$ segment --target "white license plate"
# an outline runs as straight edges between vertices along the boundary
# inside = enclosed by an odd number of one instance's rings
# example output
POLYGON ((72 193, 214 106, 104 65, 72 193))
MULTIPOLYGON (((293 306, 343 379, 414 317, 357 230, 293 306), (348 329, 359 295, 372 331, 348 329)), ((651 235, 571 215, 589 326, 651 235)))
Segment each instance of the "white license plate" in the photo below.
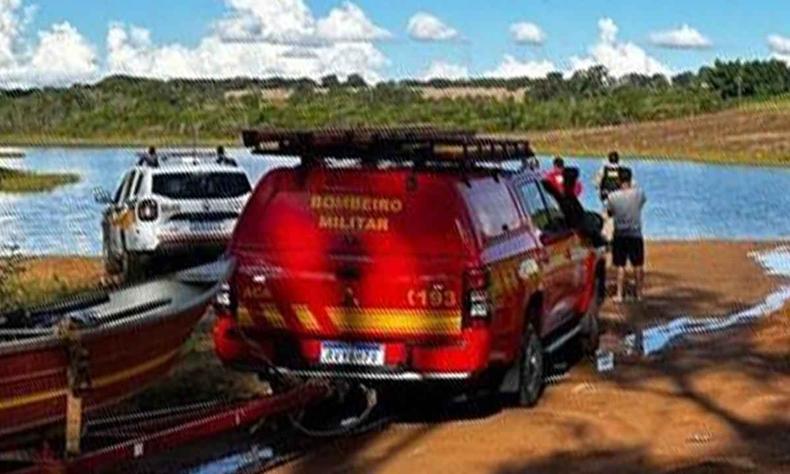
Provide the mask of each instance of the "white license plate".
POLYGON ((330 341, 326 341, 321 344, 320 362, 324 364, 358 365, 367 366, 380 366, 384 365, 384 347, 382 344, 368 343, 349 343, 330 341))
POLYGON ((223 224, 220 222, 202 222, 199 221, 195 222, 190 222, 190 230, 194 232, 218 232, 223 230, 223 224))

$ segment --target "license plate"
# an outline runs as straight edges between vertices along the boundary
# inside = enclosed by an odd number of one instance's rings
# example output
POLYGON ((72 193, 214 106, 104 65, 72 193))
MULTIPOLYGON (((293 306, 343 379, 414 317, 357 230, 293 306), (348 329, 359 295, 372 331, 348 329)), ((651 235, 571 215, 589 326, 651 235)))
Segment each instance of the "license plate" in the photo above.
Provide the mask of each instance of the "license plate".
POLYGON ((190 222, 190 230, 194 232, 218 232, 223 230, 223 226, 221 222, 190 222))
POLYGON ((384 365, 384 347, 382 344, 366 343, 354 343, 332 342, 326 341, 321 344, 320 362, 324 364, 358 365, 367 366, 380 366, 384 365))

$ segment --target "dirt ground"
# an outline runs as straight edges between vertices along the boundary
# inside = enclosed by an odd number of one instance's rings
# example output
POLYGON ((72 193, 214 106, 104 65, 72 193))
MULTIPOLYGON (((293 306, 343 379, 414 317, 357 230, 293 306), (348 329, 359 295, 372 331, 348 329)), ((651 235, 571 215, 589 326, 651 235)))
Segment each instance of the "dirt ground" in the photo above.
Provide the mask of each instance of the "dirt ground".
MULTIPOLYGON (((752 326, 697 338, 649 361, 617 361, 615 371, 599 375, 587 361, 573 366, 565 379, 549 386, 535 409, 505 407, 448 409, 437 423, 432 417, 397 423, 380 432, 335 442, 280 469, 280 473, 323 472, 495 472, 790 472, 790 306, 782 310, 752 326)), ((759 302, 782 281, 765 275, 748 254, 752 250, 771 247, 768 243, 649 243, 646 297, 642 303, 606 304, 603 312, 608 331, 619 333, 683 315, 706 316, 724 315, 759 302)))
MULTIPOLYGON (((577 472, 790 472, 790 306, 755 325, 695 339, 649 361, 617 360, 614 372, 599 375, 588 361, 574 364, 563 379, 548 386, 538 406, 531 409, 464 403, 397 422, 377 433, 334 441, 279 470, 286 473, 339 472, 577 472)), ((643 302, 616 305, 609 301, 603 308, 604 327, 610 338, 680 316, 717 316, 757 304, 782 281, 763 272, 748 253, 776 246, 770 243, 698 242, 650 242, 647 248, 647 289, 643 302)), ((115 410, 153 409, 177 399, 180 403, 253 393, 259 388, 253 377, 227 370, 214 358, 210 338, 210 321, 203 320, 188 345, 184 361, 171 376, 144 391, 115 410)), ((31 260, 25 278, 46 287, 71 286, 84 287, 101 278, 101 266, 96 259, 62 259, 31 260)))

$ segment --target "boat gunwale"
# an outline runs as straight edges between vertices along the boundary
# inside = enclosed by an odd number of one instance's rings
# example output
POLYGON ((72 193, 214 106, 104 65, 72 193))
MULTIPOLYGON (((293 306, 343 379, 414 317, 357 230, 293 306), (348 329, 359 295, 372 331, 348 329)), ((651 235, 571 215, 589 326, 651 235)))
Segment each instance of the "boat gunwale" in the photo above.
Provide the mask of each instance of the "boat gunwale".
MULTIPOLYGON (((92 327, 76 328, 73 333, 77 339, 87 342, 99 338, 110 333, 157 324, 165 320, 169 320, 207 302, 228 278, 236 262, 231 258, 186 270, 175 274, 169 278, 161 278, 122 289, 127 290, 157 283, 170 283, 185 288, 191 286, 197 286, 200 282, 180 277, 201 268, 219 264, 224 265, 211 285, 194 297, 190 298, 172 298, 165 311, 159 308, 139 313, 92 327)), ((46 328, 39 329, 31 328, 33 335, 28 338, 13 340, 5 342, 0 341, 0 357, 12 354, 37 350, 44 350, 63 345, 63 338, 57 334, 57 325, 46 328), (36 336, 36 331, 40 331, 40 336, 36 336)), ((0 328, 0 336, 21 328, 4 330, 0 328)))

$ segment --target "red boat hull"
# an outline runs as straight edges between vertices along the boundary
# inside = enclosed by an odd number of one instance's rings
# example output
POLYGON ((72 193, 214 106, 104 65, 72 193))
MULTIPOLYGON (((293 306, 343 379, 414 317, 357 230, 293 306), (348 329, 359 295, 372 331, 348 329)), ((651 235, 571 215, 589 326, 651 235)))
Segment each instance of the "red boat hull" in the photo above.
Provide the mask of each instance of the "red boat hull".
MULTIPOLYGON (((95 333, 85 332, 81 339, 81 345, 87 352, 89 387, 82 394, 83 408, 88 411, 126 398, 167 374, 179 357, 182 348, 196 324, 205 312, 207 304, 202 304, 169 317, 145 319, 133 325, 120 326, 115 330, 102 330, 95 333)), ((0 437, 59 421, 65 419, 68 384, 68 353, 66 343, 58 340, 43 347, 25 349, 0 355, 0 437)))

